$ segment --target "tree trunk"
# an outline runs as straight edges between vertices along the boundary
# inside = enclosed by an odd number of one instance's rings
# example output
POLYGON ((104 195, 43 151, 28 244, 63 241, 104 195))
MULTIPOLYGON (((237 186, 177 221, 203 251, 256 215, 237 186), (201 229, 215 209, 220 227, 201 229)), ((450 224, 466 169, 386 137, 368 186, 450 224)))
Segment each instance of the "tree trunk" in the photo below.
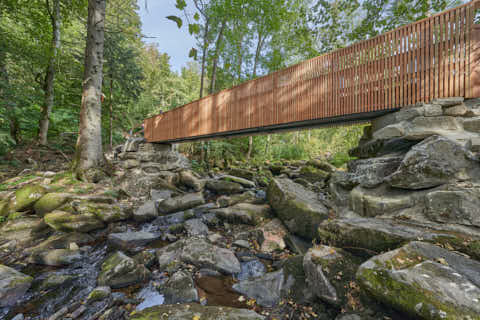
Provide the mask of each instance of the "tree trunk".
MULTIPOLYGON (((50 116, 54 103, 54 92, 55 70, 55 64, 57 59, 57 55, 61 44, 60 39, 61 18, 60 13, 60 0, 53 0, 53 13, 51 13, 52 35, 51 51, 50 58, 48 63, 44 87, 44 104, 42 108, 42 116, 39 125, 39 130, 38 141, 40 145, 47 145, 47 140, 50 116)), ((49 3, 48 0, 46 3, 48 12, 50 12, 49 3)))
POLYGON ((4 84, 5 89, 0 85, 0 105, 4 106, 6 110, 6 115, 8 119, 10 130, 10 135, 14 140, 17 145, 21 142, 20 133, 20 129, 17 117, 16 118, 14 107, 10 102, 8 96, 9 79, 8 72, 6 66, 6 54, 5 50, 0 50, 0 78, 4 84))
POLYGON ((267 137, 267 140, 265 148, 265 155, 268 156, 269 150, 270 145, 271 137, 269 134, 267 137))
POLYGON ((202 58, 201 73, 200 93, 199 95, 201 99, 203 97, 204 81, 205 75, 206 61, 206 57, 208 46, 208 37, 209 21, 210 20, 206 19, 204 37, 204 42, 202 50, 202 58))
POLYGON ((109 103, 109 142, 110 150, 113 150, 113 77, 111 74, 110 78, 110 82, 109 103))
POLYGON ((213 62, 212 73, 210 88, 210 94, 214 93, 215 92, 216 74, 219 56, 219 53, 221 44, 223 37, 223 33, 226 26, 226 20, 222 21, 222 25, 217 38, 215 50, 215 54, 213 62))
POLYGON ((248 150, 247 155, 247 160, 250 160, 252 151, 253 149, 253 136, 249 136, 248 150))
POLYGON ((257 73, 257 68, 260 55, 263 44, 264 38, 262 38, 262 36, 261 32, 258 32, 258 40, 257 44, 255 57, 254 62, 253 73, 252 78, 255 78, 257 73))
POLYGON ((106 0, 89 0, 88 9, 87 34, 87 40, 85 54, 85 64, 79 130, 79 136, 77 141, 74 168, 78 178, 95 182, 98 178, 98 170, 93 170, 103 167, 105 163, 102 147, 101 114, 101 105, 103 66, 104 40, 105 16, 106 0))

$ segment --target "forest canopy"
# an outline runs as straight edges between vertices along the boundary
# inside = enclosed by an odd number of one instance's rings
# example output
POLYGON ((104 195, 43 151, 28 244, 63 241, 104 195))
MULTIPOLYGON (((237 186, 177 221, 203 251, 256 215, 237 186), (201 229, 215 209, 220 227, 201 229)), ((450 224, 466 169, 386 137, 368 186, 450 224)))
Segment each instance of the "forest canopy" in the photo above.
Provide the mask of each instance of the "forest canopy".
MULTIPOLYGON (((178 72, 173 71, 165 48, 160 45, 146 44, 139 12, 139 6, 148 6, 148 0, 108 0, 106 6, 102 90, 101 136, 105 151, 119 143, 148 116, 183 105, 202 96, 272 72, 298 62, 373 36, 407 23, 423 18, 462 3, 454 0, 216 0, 160 0, 174 2, 178 11, 176 15, 167 17, 161 12, 151 13, 189 30, 197 45, 189 51, 191 60, 178 72)), ((88 0, 3 0, 0 4, 0 154, 22 144, 38 143, 73 152, 78 135, 87 28, 88 0)), ((228 157, 235 159, 307 158, 322 152, 343 153, 356 142, 361 134, 362 126, 354 126, 250 138, 241 138, 183 145, 183 150, 194 157, 213 160, 228 157)))

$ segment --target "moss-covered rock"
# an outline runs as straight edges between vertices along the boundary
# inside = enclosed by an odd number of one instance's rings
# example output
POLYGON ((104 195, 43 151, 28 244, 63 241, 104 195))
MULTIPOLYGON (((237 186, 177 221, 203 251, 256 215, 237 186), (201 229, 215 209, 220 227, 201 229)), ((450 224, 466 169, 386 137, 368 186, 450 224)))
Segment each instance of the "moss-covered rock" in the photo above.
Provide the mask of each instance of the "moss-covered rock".
POLYGON ((337 170, 336 167, 329 163, 330 162, 319 160, 321 159, 312 159, 307 162, 308 167, 309 166, 311 166, 322 170, 326 172, 332 173, 336 171, 337 170))
POLYGON ((431 244, 420 242, 411 242, 403 247, 372 258, 360 266, 356 276, 362 287, 377 299, 399 310, 418 318, 431 320, 450 319, 469 319, 476 320, 480 319, 480 306, 478 302, 480 298, 480 262, 471 260, 463 256, 431 244))
POLYGON ((33 280, 33 278, 4 265, 0 265, 0 307, 7 307, 15 305, 24 295, 30 287, 33 280))
POLYGON ((93 214, 99 219, 106 223, 109 223, 121 221, 129 219, 133 214, 132 212, 121 207, 119 205, 102 203, 86 201, 80 201, 78 202, 74 202, 73 206, 76 212, 80 214, 93 214))
POLYGON ((121 252, 117 251, 105 260, 101 267, 101 271, 97 280, 99 286, 109 286, 112 288, 120 288, 128 286, 132 284, 148 280, 151 276, 150 271, 143 266, 138 264, 135 260, 127 256, 121 252))
POLYGON ((305 166, 300 169, 300 177, 301 177, 308 181, 312 183, 316 183, 318 182, 323 183, 330 177, 330 173, 312 166, 305 166))
POLYGON ((198 304, 184 304, 182 305, 163 305, 157 306, 133 313, 130 318, 133 320, 160 320, 166 316, 167 314, 168 320, 188 320, 192 319, 211 320, 263 320, 265 318, 251 310, 243 309, 238 309, 226 307, 206 306, 202 306, 198 304))
POLYGON ((65 193, 47 193, 37 201, 34 205, 34 210, 36 214, 43 215, 47 213, 55 210, 63 205, 68 201, 72 199, 72 195, 65 193))
POLYGON ((270 205, 256 205, 248 203, 239 203, 231 207, 216 209, 210 211, 215 213, 218 218, 225 220, 232 223, 240 223, 252 225, 257 225, 261 223, 270 216, 270 205))
POLYGON ((25 211, 31 209, 34 205, 41 197, 47 193, 47 190, 43 186, 39 185, 31 184, 32 185, 27 185, 19 189, 15 192, 15 196, 10 200, 9 210, 10 212, 21 211, 25 211))
POLYGON ((8 214, 9 201, 4 200, 0 200, 0 217, 3 216, 7 216, 8 214))
POLYGON ((97 302, 95 301, 100 301, 105 299, 111 295, 111 288, 107 286, 96 287, 93 291, 91 291, 87 298, 87 301, 90 303, 97 302))
POLYGON ((181 196, 164 200, 158 203, 158 212, 161 214, 165 214, 177 212, 187 210, 201 205, 205 203, 205 199, 201 193, 191 193, 193 194, 188 194, 181 196))
POLYGON ((95 214, 91 213, 75 214, 68 212, 57 210, 52 212, 45 215, 44 218, 45 223, 54 229, 59 231, 68 232, 88 232, 99 229, 105 227, 105 225, 95 214))
POLYGON ((241 193, 244 189, 241 184, 234 182, 230 181, 218 180, 208 180, 206 184, 206 187, 210 190, 218 194, 230 194, 241 193))
POLYGON ((298 235, 306 238, 313 239, 317 237, 317 229, 321 222, 328 218, 328 209, 318 199, 317 195, 301 186, 288 179, 272 179, 267 192, 267 197, 270 204, 278 216, 286 225, 290 231, 298 235))
POLYGON ((16 219, 9 219, 1 226, 0 231, 0 239, 12 240, 16 240, 20 242, 27 242, 35 240, 49 234, 50 230, 51 230, 45 223, 42 218, 34 216, 21 216, 16 219))

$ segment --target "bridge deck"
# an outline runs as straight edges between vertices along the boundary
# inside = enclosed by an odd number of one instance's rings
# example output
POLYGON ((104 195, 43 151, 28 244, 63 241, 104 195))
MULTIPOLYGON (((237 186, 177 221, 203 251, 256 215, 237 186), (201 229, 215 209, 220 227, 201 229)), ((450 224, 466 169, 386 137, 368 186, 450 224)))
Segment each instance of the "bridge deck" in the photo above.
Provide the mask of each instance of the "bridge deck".
POLYGON ((437 98, 460 96, 471 98, 480 96, 480 28, 474 21, 476 9, 480 8, 480 0, 475 0, 461 6, 375 37, 326 54, 206 97, 183 106, 144 120, 145 138, 150 142, 176 142, 314 127, 330 124, 342 124, 354 121, 367 121, 378 116, 418 102, 427 102, 437 98))

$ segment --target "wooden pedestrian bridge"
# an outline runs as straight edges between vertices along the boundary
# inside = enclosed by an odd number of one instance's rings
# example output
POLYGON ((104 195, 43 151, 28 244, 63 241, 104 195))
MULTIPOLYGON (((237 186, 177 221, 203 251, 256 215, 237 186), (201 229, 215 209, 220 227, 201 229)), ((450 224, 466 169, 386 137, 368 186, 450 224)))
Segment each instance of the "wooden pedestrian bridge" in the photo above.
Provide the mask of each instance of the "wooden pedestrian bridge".
POLYGON ((455 97, 460 96, 468 98, 480 97, 480 25, 475 23, 475 15, 480 6, 480 0, 476 0, 372 38, 300 63, 268 75, 255 79, 144 120, 144 135, 148 142, 177 142, 243 135, 252 135, 287 130, 295 130, 332 125, 340 125, 357 121, 368 121, 386 113, 420 102, 428 102, 436 98, 455 97))

